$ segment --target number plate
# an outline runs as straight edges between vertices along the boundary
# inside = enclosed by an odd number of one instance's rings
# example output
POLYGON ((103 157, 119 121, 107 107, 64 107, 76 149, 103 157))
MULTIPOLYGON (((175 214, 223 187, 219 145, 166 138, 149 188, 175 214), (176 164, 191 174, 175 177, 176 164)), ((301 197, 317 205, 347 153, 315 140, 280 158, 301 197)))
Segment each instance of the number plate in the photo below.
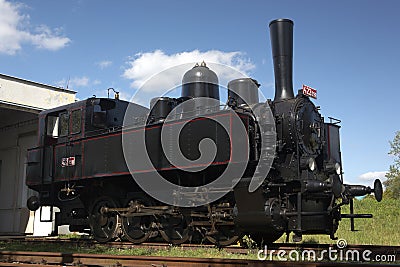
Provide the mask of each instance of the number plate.
POLYGON ((317 90, 310 87, 306 85, 303 85, 302 87, 302 91, 303 95, 305 95, 315 99, 317 99, 317 90))
POLYGON ((75 166, 75 157, 65 157, 67 158, 62 158, 61 165, 62 167, 75 166))

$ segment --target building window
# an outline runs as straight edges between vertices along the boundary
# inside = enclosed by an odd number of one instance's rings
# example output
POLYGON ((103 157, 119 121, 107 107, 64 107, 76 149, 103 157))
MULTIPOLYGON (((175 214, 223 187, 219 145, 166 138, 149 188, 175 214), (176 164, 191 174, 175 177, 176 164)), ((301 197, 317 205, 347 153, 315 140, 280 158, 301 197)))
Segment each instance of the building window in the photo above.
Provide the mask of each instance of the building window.
POLYGON ((72 111, 71 116, 71 134, 76 134, 81 132, 81 123, 82 125, 81 116, 81 109, 72 111))

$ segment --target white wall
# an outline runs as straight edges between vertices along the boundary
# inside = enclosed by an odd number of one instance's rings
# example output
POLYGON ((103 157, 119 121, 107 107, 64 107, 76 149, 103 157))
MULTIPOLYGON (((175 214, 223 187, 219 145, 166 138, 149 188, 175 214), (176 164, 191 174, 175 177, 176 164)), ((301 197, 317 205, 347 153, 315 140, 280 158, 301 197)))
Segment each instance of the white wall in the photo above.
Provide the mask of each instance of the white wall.
POLYGON ((10 129, 6 131, 0 132, 0 159, 1 163, 0 184, 0 233, 24 233, 26 228, 29 217, 29 211, 26 207, 26 201, 29 196, 33 194, 33 191, 29 190, 25 184, 25 174, 27 149, 36 145, 37 139, 36 129, 38 123, 10 129))
POLYGON ((74 102, 75 100, 75 96, 74 92, 69 91, 61 89, 53 88, 49 86, 17 79, 12 77, 6 76, 0 74, 0 101, 6 102, 29 107, 33 107, 37 109, 48 109, 74 102))
POLYGON ((34 213, 29 211, 26 207, 26 202, 29 197, 35 193, 25 185, 27 154, 27 149, 37 146, 37 130, 38 126, 37 115, 40 110, 48 109, 74 102, 75 100, 75 92, 0 74, 0 159, 1 163, 0 172, 0 234, 33 233, 34 231, 43 235, 50 234, 51 230, 51 225, 39 222, 35 222, 34 213))

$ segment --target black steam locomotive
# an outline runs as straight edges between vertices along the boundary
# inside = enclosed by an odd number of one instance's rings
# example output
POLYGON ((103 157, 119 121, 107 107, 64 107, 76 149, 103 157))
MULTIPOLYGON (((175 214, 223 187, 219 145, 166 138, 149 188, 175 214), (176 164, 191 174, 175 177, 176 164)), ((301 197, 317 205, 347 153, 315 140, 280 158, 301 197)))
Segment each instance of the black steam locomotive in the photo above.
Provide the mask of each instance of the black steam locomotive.
POLYGON ((275 76, 275 98, 259 104, 258 83, 250 78, 236 79, 228 83, 228 102, 220 107, 218 77, 205 63, 197 64, 183 76, 182 96, 178 98, 161 97, 151 100, 151 109, 116 98, 91 98, 42 112, 39 116, 39 135, 38 146, 28 151, 27 185, 40 194, 28 199, 28 209, 35 210, 42 206, 58 207, 59 211, 55 213, 55 225, 69 225, 71 231, 90 231, 97 241, 106 242, 121 237, 138 244, 160 236, 169 243, 200 242, 205 239, 219 246, 230 245, 246 234, 259 244, 276 241, 283 233, 294 232, 294 241, 301 240, 302 234, 329 234, 333 239, 341 218, 361 218, 373 216, 369 214, 341 214, 341 205, 352 203, 353 197, 373 193, 379 202, 382 197, 382 186, 379 180, 375 181, 374 189, 365 186, 347 185, 343 183, 338 120, 325 122, 318 109, 310 100, 307 91, 300 91, 295 97, 292 86, 292 57, 293 21, 285 19, 271 21, 270 28, 275 76), (212 151, 210 159, 200 160, 207 151, 212 151), (205 139, 214 144, 207 147, 205 139), (178 158, 180 152, 185 160, 178 158))

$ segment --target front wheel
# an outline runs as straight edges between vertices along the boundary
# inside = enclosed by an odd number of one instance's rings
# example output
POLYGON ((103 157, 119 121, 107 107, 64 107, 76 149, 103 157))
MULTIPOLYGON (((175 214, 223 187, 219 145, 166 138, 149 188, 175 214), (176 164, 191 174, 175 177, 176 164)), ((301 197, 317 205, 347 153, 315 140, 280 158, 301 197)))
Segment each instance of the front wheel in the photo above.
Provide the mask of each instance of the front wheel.
POLYGON ((103 243, 115 240, 118 234, 119 226, 119 216, 114 212, 109 212, 105 213, 105 208, 117 208, 117 202, 110 197, 104 196, 106 197, 100 197, 95 200, 91 206, 89 214, 89 223, 92 235, 96 241, 103 243))

